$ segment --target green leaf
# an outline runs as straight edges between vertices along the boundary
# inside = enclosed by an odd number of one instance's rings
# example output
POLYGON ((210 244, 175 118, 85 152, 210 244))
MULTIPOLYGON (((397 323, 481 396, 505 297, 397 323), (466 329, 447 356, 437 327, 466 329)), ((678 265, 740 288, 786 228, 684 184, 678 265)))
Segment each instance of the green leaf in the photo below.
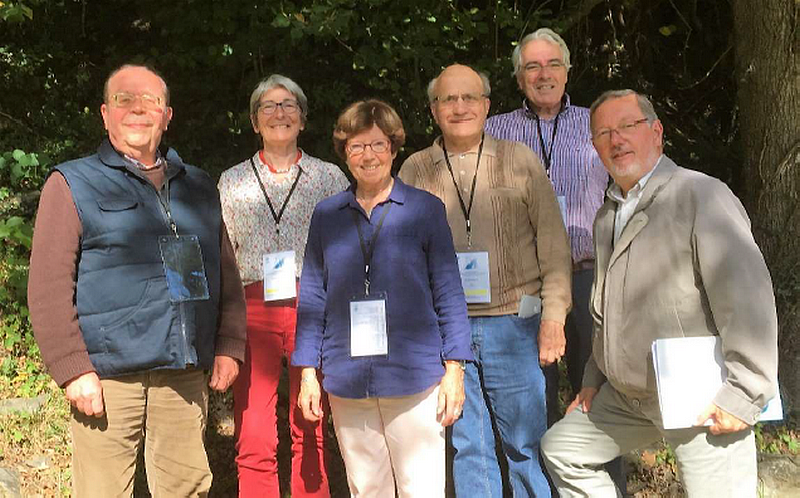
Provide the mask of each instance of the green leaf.
POLYGON ((17 163, 12 166, 11 171, 11 178, 13 182, 17 183, 21 177, 22 179, 25 175, 25 172, 21 163, 17 163))
POLYGON ((286 16, 282 14, 278 14, 274 19, 272 23, 274 27, 284 28, 290 26, 290 19, 286 16))
POLYGON ((5 225, 10 228, 14 227, 18 227, 24 223, 24 219, 18 216, 12 216, 5 221, 5 225))

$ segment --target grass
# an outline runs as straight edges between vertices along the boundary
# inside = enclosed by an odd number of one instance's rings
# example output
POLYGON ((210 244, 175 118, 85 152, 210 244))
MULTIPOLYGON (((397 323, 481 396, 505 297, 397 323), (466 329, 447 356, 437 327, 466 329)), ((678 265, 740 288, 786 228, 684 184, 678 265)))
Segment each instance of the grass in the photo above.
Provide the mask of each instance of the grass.
MULTIPOLYGON (((16 468, 20 473, 22 495, 29 498, 70 496, 70 461, 69 408, 62 391, 51 381, 41 388, 50 397, 39 411, 31 415, 18 413, 0 415, 0 467, 16 468), (38 457, 44 457, 48 467, 39 469, 30 467, 27 463, 38 457)), ((223 395, 211 395, 206 445, 214 477, 211 497, 235 497, 237 488, 232 416, 232 397, 230 393, 223 395)), ((677 468, 672 450, 661 442, 649 448, 627 456, 629 490, 636 498, 683 496, 683 491, 677 476, 677 468)), ((756 440, 759 451, 763 453, 798 455, 800 451, 800 433, 794 420, 783 424, 768 423, 756 425, 756 440)), ((332 427, 329 425, 327 444, 335 450, 327 452, 331 489, 333 497, 348 496, 345 471, 338 453, 332 427)), ((278 415, 280 441, 279 448, 279 475, 284 498, 289 496, 290 461, 288 435, 288 416, 284 409, 278 415)), ((145 475, 141 472, 137 475, 135 497, 148 497, 145 475)), ((287 406, 286 382, 283 378, 279 390, 279 406, 287 406)), ((0 389, 3 398, 13 397, 8 391, 0 389)))
POLYGON ((21 487, 22 495, 28 497, 46 497, 69 496, 71 479, 70 462, 71 456, 69 426, 69 408, 60 389, 51 381, 43 390, 50 396, 40 410, 33 414, 27 414, 16 412, 0 415, 0 466, 14 468, 20 472, 21 487), (44 457, 47 467, 39 469, 32 467, 27 463, 38 457, 44 457))
MULTIPOLYGON (((17 470, 20 474, 22 496, 29 498, 69 497, 71 493, 71 448, 69 422, 69 407, 62 390, 50 381, 36 390, 47 394, 48 398, 40 410, 33 414, 15 413, 0 414, 0 466, 17 470), (43 457, 47 464, 47 468, 33 468, 26 463, 43 457)), ((206 446, 214 479, 210 496, 222 498, 237 496, 238 483, 235 464, 235 451, 232 414, 233 400, 230 391, 225 394, 212 393, 210 397, 208 427, 206 433, 206 446)), ((279 446, 279 476, 283 497, 289 497, 290 449, 288 426, 288 411, 278 410, 279 446)), ((349 496, 344 468, 338 450, 326 452, 331 491, 334 497, 349 496)), ((135 478, 135 498, 149 497, 143 465, 139 465, 139 470, 135 478)), ((288 407, 287 382, 284 374, 279 387, 279 406, 288 407)), ((15 397, 20 393, 0 383, 0 398, 5 399, 15 397)), ((328 448, 337 448, 332 425, 329 424, 326 442, 328 448)))

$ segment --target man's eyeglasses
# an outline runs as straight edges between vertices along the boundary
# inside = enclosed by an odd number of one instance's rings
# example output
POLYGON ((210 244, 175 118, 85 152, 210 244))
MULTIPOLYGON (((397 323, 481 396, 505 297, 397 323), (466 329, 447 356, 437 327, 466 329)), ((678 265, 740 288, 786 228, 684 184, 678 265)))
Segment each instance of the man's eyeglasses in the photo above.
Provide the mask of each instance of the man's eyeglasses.
POLYGON ((553 60, 544 65, 534 62, 529 63, 524 66, 525 72, 539 73, 544 67, 551 71, 555 71, 560 70, 566 67, 566 66, 562 61, 558 60, 553 60))
POLYGON ((135 94, 124 92, 119 92, 110 96, 110 101, 116 108, 129 108, 133 106, 138 99, 144 108, 151 110, 163 109, 164 101, 162 97, 146 93, 137 95, 135 94))
POLYGON ((357 143, 347 144, 346 149, 350 156, 355 156, 363 154, 368 146, 376 154, 384 153, 388 151, 390 147, 390 142, 387 140, 378 140, 367 144, 357 143))
POLYGON ((434 102, 435 102, 444 107, 454 107, 457 103, 459 99, 463 101, 466 106, 474 106, 480 103, 486 97, 484 94, 470 93, 464 93, 466 94, 454 95, 456 94, 439 97, 435 97, 434 102))
POLYGON ((635 131, 637 126, 648 121, 647 117, 631 122, 622 124, 615 128, 605 128, 599 130, 593 134, 593 140, 596 142, 604 142, 610 140, 613 132, 617 133, 621 136, 626 138, 632 135, 635 131))
POLYGON ((298 101, 287 99, 280 102, 267 101, 260 103, 257 111, 265 115, 273 115, 279 107, 287 114, 294 114, 298 112, 299 106, 298 101))

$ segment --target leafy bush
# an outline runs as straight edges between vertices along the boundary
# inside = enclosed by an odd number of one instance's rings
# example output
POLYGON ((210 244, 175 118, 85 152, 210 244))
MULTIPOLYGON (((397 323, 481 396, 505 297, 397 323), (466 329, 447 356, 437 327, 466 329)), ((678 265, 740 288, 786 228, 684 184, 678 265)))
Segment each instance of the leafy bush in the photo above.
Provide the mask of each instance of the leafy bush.
POLYGON ((26 297, 29 262, 33 230, 33 221, 38 194, 50 163, 48 156, 16 150, 0 155, 0 189, 0 239, 4 240, 0 248, 0 392, 5 396, 34 396, 41 392, 48 380, 41 361, 38 347, 35 343, 30 325, 26 297))

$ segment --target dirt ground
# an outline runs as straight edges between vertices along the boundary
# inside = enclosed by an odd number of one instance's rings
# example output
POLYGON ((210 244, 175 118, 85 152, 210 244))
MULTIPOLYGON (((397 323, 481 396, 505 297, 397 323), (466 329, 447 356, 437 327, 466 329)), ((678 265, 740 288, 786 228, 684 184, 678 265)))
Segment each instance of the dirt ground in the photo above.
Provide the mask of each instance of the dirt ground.
MULTIPOLYGON (((70 496, 70 462, 69 409, 61 391, 52 382, 47 391, 49 399, 39 411, 32 415, 13 413, 0 415, 0 467, 16 469, 20 473, 22 495, 29 498, 70 496)), ((211 497, 235 497, 237 488, 232 412, 232 396, 213 395, 210 404, 210 415, 206 443, 214 478, 211 497)), ((628 490, 631 496, 638 498, 657 497, 680 497, 685 495, 677 477, 673 453, 661 443, 650 448, 628 455, 625 459, 628 472, 628 490)), ((759 447, 775 453, 787 452, 796 455, 800 433, 773 425, 762 427, 758 433, 759 447)), ((288 417, 285 409, 279 412, 279 474, 284 497, 289 497, 289 468, 288 417)), ((337 451, 329 451, 327 461, 332 497, 348 497, 344 466, 337 451)), ((145 474, 139 472, 136 481, 134 497, 147 497, 145 474)), ((337 448, 333 428, 328 426, 328 448, 337 448)), ((287 406, 284 389, 280 389, 279 406, 287 406)))

